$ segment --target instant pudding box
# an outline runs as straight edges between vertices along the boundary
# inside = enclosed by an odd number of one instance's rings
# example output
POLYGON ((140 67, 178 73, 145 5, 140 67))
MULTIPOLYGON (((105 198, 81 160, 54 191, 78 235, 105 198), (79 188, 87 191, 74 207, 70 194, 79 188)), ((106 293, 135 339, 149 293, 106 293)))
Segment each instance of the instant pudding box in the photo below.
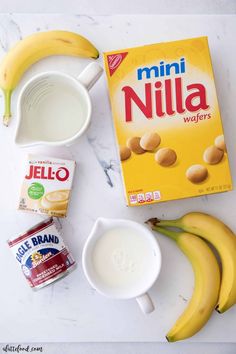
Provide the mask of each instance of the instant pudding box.
POLYGON ((207 37, 190 39, 131 48, 104 53, 104 58, 117 141, 119 148, 127 204, 133 206, 232 190, 232 185, 220 114, 215 87, 214 78, 207 37))
POLYGON ((62 217, 66 217, 69 204, 70 197, 75 168, 75 161, 29 154, 27 158, 25 172, 21 188, 20 196, 18 205, 18 209, 35 213, 49 215, 47 216, 62 217))

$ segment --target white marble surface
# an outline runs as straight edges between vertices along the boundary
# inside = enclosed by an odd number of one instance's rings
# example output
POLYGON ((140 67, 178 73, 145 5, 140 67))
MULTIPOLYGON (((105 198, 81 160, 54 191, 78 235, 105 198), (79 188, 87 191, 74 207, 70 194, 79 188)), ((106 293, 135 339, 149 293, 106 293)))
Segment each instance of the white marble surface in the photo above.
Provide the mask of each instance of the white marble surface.
MULTIPOLYGON (((20 150, 14 146, 13 139, 16 120, 15 102, 22 84, 36 73, 46 70, 55 69, 77 75, 89 60, 62 57, 46 59, 35 65, 26 73, 13 97, 13 111, 14 117, 9 128, 0 127, 1 167, 2 203, 0 219, 2 234, 0 241, 0 274, 4 291, 0 292, 1 315, 0 320, 0 342, 57 342, 108 341, 163 342, 165 334, 186 305, 185 299, 190 297, 193 284, 193 275, 189 263, 172 242, 160 236, 158 238, 163 253, 163 266, 160 277, 151 291, 157 310, 146 318, 142 315, 134 301, 109 301, 95 293, 85 280, 81 267, 81 254, 83 245, 95 219, 99 216, 129 218, 142 222, 148 217, 155 216, 175 217, 193 209, 206 211, 222 218, 234 229, 236 229, 235 207, 235 191, 227 193, 166 203, 138 208, 126 208, 124 201, 119 166, 117 159, 106 86, 105 77, 100 80, 91 92, 94 108, 92 123, 88 132, 75 146, 68 148, 37 148, 20 150), (53 285, 38 292, 32 292, 24 281, 6 244, 5 240, 38 221, 41 217, 16 211, 16 207, 23 170, 21 164, 28 152, 42 153, 75 159, 78 163, 69 217, 63 221, 64 237, 78 262, 78 268, 70 276, 53 285)), ((0 16, 0 52, 1 56, 17 40, 34 31, 60 28, 77 31, 91 39, 101 52, 105 51, 161 41, 179 39, 193 36, 208 35, 216 77, 216 82, 227 141, 234 183, 236 179, 236 167, 233 163, 236 145, 234 134, 236 123, 234 116, 236 90, 234 84, 236 77, 235 57, 236 51, 235 37, 236 31, 236 16, 230 16, 136 16, 84 16, 46 15, 13 15, 0 16)), ((199 342, 235 342, 236 307, 232 309, 222 316, 215 313, 204 329, 188 341, 199 342)), ((1 112, 3 101, 1 96, 0 107, 1 112)))
POLYGON ((81 0, 77 1, 73 0, 42 0, 38 1, 26 0, 0 0, 0 12, 29 13, 65 13, 69 14, 74 13, 78 14, 101 15, 126 14, 231 14, 236 13, 236 4, 235 0, 200 0, 196 1, 192 0, 144 0, 128 0, 111 1, 105 0, 81 0))

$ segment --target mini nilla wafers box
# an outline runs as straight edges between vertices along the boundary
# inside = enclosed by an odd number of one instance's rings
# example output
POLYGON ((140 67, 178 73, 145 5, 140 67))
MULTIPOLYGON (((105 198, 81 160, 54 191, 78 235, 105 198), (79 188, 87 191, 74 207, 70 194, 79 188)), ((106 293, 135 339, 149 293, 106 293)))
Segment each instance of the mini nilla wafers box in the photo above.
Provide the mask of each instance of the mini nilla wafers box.
POLYGON ((232 184, 220 113, 218 103, 207 37, 196 38, 136 47, 104 53, 104 58, 117 143, 119 147, 125 193, 128 206, 133 206, 227 191, 232 190, 232 184))

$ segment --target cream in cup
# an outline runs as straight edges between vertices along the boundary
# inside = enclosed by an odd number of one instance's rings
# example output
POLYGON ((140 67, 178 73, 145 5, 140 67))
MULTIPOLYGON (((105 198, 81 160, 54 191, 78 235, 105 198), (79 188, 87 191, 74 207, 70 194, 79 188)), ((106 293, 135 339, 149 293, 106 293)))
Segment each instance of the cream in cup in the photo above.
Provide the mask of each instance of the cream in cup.
POLYGON ((36 75, 25 84, 20 93, 17 105, 17 125, 15 139, 16 144, 23 147, 37 145, 60 146, 73 144, 88 128, 91 118, 92 106, 90 98, 89 91, 102 74, 103 70, 96 62, 92 62, 87 66, 77 78, 71 76, 64 73, 54 71, 46 72, 36 75))
POLYGON ((98 218, 87 240, 83 250, 83 266, 84 272, 91 286, 99 293, 110 298, 117 299, 127 299, 136 298, 137 302, 144 313, 151 313, 154 309, 153 303, 147 292, 152 286, 156 280, 159 274, 161 266, 161 254, 159 246, 155 238, 149 230, 144 226, 138 223, 128 220, 98 218))

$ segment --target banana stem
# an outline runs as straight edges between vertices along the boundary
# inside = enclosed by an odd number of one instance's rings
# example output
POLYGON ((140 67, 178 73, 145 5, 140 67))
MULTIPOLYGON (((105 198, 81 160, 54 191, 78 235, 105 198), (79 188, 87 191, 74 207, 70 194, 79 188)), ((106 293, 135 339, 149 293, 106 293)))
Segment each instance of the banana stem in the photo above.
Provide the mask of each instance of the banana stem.
POLYGON ((8 126, 11 116, 11 98, 12 90, 4 90, 5 107, 5 110, 3 118, 3 124, 6 126, 8 126))
POLYGON ((146 223, 152 227, 152 225, 154 225, 162 227, 167 227, 165 226, 181 228, 181 219, 169 220, 161 220, 157 218, 152 218, 146 221, 146 223))
POLYGON ((158 226, 156 226, 156 225, 152 227, 153 230, 158 232, 170 238, 175 241, 177 241, 180 234, 180 232, 178 232, 171 230, 158 226))
POLYGON ((170 336, 166 335, 166 340, 169 342, 175 342, 175 340, 170 336))
POLYGON ((146 222, 152 229, 152 230, 156 231, 174 240, 175 241, 177 241, 178 238, 181 233, 181 232, 174 231, 163 227, 164 226, 178 226, 175 224, 174 223, 179 220, 173 220, 173 223, 172 220, 167 221, 168 223, 168 225, 163 225, 165 221, 162 224, 162 221, 156 218, 152 218, 146 221, 146 222))

